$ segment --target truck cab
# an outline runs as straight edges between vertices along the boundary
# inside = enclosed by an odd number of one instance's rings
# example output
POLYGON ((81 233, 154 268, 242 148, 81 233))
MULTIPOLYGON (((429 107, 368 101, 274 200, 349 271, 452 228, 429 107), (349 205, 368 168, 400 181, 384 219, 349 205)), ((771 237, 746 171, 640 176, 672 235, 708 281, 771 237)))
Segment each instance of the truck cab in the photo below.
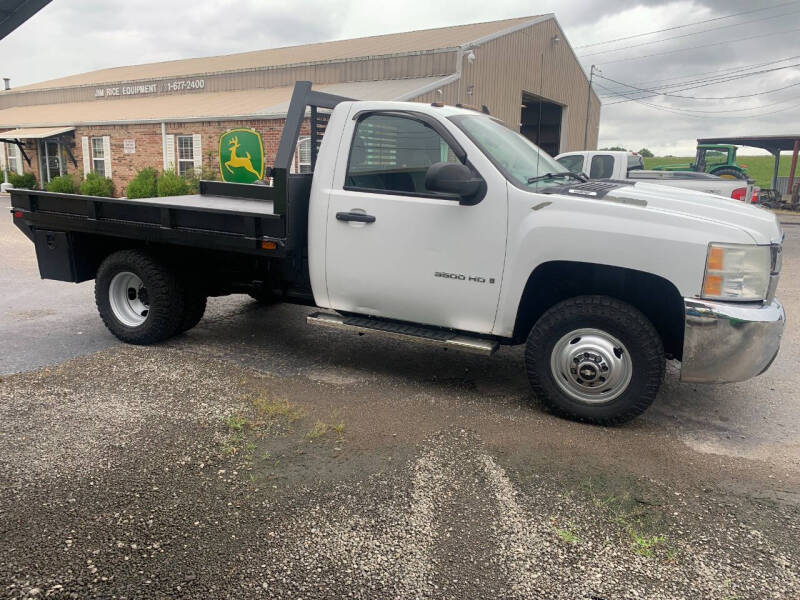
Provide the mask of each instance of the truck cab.
POLYGON ((596 151, 584 151, 566 152, 558 155, 556 159, 563 167, 572 172, 584 173, 591 179, 626 179, 632 171, 643 170, 644 166, 643 157, 637 153, 624 151, 610 151, 598 150, 596 151))
POLYGON ((592 181, 568 171, 534 144, 493 117, 471 109, 433 104, 352 100, 313 93, 309 82, 298 82, 274 166, 263 186, 202 182, 200 195, 135 200, 109 199, 26 190, 12 191, 13 220, 34 242, 42 276, 74 282, 94 279, 97 305, 108 328, 123 341, 148 345, 189 329, 201 320, 207 296, 246 292, 260 300, 312 304, 323 311, 308 314, 308 323, 353 332, 386 335, 490 355, 501 345, 525 345, 525 367, 536 398, 559 415, 601 424, 619 424, 641 414, 655 399, 669 357, 681 360, 681 379, 696 382, 740 381, 764 372, 777 354, 786 315, 774 295, 780 273, 782 233, 773 213, 693 191, 629 181, 592 181), (288 171, 309 106, 313 173, 293 175, 288 171), (320 108, 328 110, 323 136, 317 126, 320 108))

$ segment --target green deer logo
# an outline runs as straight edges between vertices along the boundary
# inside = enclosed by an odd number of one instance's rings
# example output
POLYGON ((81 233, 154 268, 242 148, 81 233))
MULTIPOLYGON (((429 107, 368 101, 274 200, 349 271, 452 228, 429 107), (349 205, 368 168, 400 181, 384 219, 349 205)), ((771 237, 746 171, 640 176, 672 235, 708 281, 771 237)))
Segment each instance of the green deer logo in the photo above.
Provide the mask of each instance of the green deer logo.
POLYGON ((252 164, 250 153, 246 151, 246 156, 244 157, 237 156, 236 152, 240 145, 238 141, 238 136, 234 136, 229 142, 230 154, 231 158, 223 164, 232 175, 234 173, 233 168, 243 167, 258 178, 260 177, 259 172, 255 170, 252 164))
POLYGON ((264 156, 263 145, 260 135, 252 129, 236 129, 227 132, 220 137, 219 144, 219 159, 220 173, 224 181, 243 183, 252 183, 263 178, 264 168, 264 156))

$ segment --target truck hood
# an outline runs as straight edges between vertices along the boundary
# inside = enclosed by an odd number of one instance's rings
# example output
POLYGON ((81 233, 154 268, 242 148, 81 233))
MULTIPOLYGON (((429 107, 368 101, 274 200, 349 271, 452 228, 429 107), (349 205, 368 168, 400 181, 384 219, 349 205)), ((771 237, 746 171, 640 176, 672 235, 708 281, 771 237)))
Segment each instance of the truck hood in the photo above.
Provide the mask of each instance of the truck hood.
POLYGON ((691 190, 649 183, 637 182, 632 185, 622 185, 609 191, 603 199, 642 206, 649 210, 674 214, 689 218, 714 222, 738 228, 745 232, 758 244, 779 243, 782 235, 777 216, 764 208, 753 206, 737 200, 691 190))

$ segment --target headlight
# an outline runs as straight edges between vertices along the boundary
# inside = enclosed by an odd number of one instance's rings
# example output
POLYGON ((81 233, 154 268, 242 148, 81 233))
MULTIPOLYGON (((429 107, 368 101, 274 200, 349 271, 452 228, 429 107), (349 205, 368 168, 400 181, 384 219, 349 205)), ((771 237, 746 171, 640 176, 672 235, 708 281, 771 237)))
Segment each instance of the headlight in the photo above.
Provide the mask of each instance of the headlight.
POLYGON ((770 246, 711 243, 708 249, 707 260, 702 292, 703 298, 738 301, 761 301, 765 299, 770 281, 772 254, 770 246))

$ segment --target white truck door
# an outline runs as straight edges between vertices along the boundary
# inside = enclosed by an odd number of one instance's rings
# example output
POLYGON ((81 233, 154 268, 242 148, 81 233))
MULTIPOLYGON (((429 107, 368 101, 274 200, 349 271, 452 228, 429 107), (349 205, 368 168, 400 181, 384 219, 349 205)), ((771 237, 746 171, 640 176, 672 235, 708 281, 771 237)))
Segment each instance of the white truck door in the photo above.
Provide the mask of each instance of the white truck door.
POLYGON ((505 180, 495 172, 481 173, 488 187, 485 196, 475 206, 462 205, 456 200, 442 199, 425 188, 426 169, 435 162, 456 162, 461 147, 442 124, 428 116, 411 111, 364 112, 348 120, 341 148, 350 148, 348 156, 340 156, 329 199, 325 256, 329 306, 338 310, 483 333, 491 332, 496 314, 505 254, 507 227, 507 189, 505 180))

